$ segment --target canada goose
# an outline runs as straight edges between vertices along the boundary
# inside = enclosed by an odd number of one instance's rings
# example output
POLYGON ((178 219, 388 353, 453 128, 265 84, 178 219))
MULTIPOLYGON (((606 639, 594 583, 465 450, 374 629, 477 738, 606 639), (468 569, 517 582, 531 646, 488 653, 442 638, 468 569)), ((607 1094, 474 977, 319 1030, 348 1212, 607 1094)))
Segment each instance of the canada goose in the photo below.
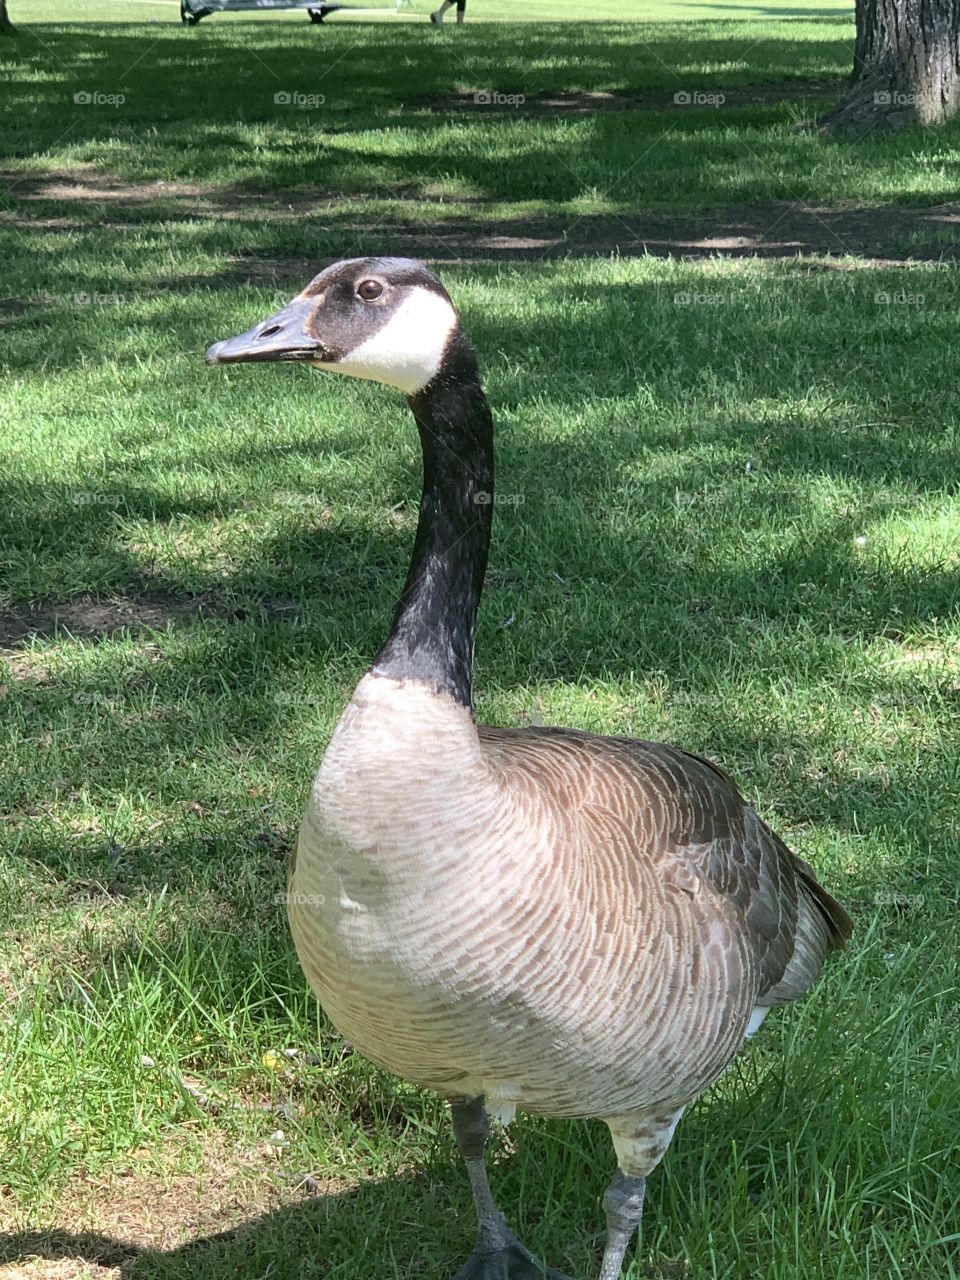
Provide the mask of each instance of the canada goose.
POLYGON ((509 1121, 517 1107, 541 1115, 602 1118, 610 1128, 619 1167, 603 1199, 608 1231, 599 1280, 615 1280, 641 1214, 646 1177, 662 1158, 684 1107, 718 1077, 771 1006, 795 1000, 817 980, 826 953, 852 933, 848 915, 742 798, 731 778, 710 762, 669 746, 557 728, 502 729, 476 725, 471 705, 475 624, 490 542, 493 482, 492 422, 475 355, 445 288, 423 264, 398 257, 341 260, 318 274, 288 306, 242 335, 209 348, 207 362, 294 361, 384 383, 405 392, 419 430, 425 468, 419 520, 409 572, 388 638, 342 714, 321 763, 291 859, 288 906, 292 932, 305 973, 334 1025, 373 1062, 451 1100, 454 1133, 468 1170, 477 1214, 477 1247, 454 1280, 532 1280, 542 1269, 509 1229, 493 1201, 483 1162, 490 1113, 509 1121))

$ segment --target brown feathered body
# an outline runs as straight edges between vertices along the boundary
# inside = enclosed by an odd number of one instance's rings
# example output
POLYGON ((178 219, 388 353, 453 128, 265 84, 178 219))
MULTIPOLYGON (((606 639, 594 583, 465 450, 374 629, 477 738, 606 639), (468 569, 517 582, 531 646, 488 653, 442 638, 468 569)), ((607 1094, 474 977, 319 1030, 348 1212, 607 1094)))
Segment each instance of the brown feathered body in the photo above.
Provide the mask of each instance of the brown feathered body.
POLYGON ((766 827, 723 772, 705 760, 665 745, 550 728, 510 730, 477 727, 469 708, 423 684, 369 675, 360 683, 329 744, 303 821, 290 876, 290 916, 295 943, 307 977, 336 1028, 373 1062, 450 1098, 484 1094, 490 1110, 508 1117, 516 1107, 544 1115, 602 1117, 611 1129, 622 1168, 645 1175, 662 1156, 681 1110, 718 1076, 742 1045, 754 1010, 796 999, 815 982, 826 953, 849 933, 849 919, 799 859, 766 827))

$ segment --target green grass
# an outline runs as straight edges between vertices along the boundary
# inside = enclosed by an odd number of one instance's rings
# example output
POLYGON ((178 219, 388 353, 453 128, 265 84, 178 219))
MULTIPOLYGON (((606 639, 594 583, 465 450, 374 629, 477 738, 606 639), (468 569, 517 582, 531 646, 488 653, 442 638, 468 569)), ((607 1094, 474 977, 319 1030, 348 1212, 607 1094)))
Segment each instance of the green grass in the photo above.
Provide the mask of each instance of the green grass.
MULTIPOLYGON (((718 5, 706 0, 655 0, 641 4, 639 0, 592 0, 578 7, 555 0, 528 0, 519 6, 510 0, 469 0, 468 22, 557 23, 628 22, 697 19, 735 14, 748 18, 815 21, 825 16, 850 17, 853 7, 845 0, 817 0, 816 4, 771 6, 760 0, 726 0, 718 5)), ((179 24, 179 0, 78 0, 67 9, 63 0, 16 0, 13 16, 29 23, 59 24, 68 16, 72 22, 97 23, 179 24)), ((398 16, 395 11, 395 0, 349 0, 348 8, 327 18, 320 40, 332 26, 371 20, 364 10, 375 10, 377 22, 387 21, 390 28, 409 22, 422 24, 437 5, 436 0, 406 0, 398 16)), ((264 23, 294 23, 302 28, 306 22, 304 11, 220 13, 202 21, 204 33, 213 25, 240 24, 248 31, 251 21, 261 30, 264 23)), ((455 11, 449 11, 445 22, 455 24, 455 11)))
MULTIPOLYGON (((304 989, 280 903, 288 848, 327 735, 383 634, 404 575, 418 497, 418 450, 406 406, 389 392, 292 368, 205 370, 203 348, 266 315, 332 257, 409 247, 438 262, 480 351, 497 427, 500 503, 478 642, 478 714, 497 723, 545 722, 671 740, 719 759, 856 914, 856 941, 806 1003, 773 1016, 727 1077, 687 1115, 649 1192, 643 1237, 628 1276, 950 1280, 959 1274, 957 1129, 960 557, 958 292, 942 203, 956 198, 960 132, 832 144, 792 127, 827 102, 850 62, 851 14, 844 6, 595 5, 582 25, 569 5, 472 2, 466 27, 437 32, 407 16, 309 27, 302 14, 210 19, 187 32, 169 2, 12 0, 21 35, 5 45, 5 193, 0 204, 2 422, 0 719, 6 748, 0 762, 0 1263, 39 1255, 28 1276, 63 1276, 60 1258, 109 1261, 125 1237, 129 1276, 448 1277, 470 1248, 469 1196, 439 1102, 377 1072, 343 1046, 304 989), (842 235, 827 255, 727 258, 689 244, 700 214, 737 228, 776 203, 842 235), (169 1197, 196 1177, 239 1233, 169 1197), (671 258, 646 255, 644 224, 679 217, 671 258), (137 1196, 166 1205, 166 1227, 129 1226, 137 1196), (867 262, 850 211, 890 231, 867 262), (479 90, 526 96, 522 107, 473 107, 479 90), (727 96, 721 107, 674 106, 679 91, 727 96), (322 108, 275 104, 275 92, 324 95, 322 108), (125 101, 75 104, 81 91, 125 101)), ((595 1266, 612 1155, 602 1125, 522 1121, 496 1140, 491 1174, 503 1207, 533 1248, 580 1280, 595 1266)))

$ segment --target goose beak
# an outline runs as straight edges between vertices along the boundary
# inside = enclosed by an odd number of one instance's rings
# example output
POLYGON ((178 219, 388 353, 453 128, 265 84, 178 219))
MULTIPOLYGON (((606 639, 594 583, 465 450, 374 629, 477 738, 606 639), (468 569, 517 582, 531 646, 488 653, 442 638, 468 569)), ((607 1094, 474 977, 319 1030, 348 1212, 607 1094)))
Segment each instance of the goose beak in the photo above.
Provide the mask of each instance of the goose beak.
POLYGON ((205 361, 209 365, 261 361, 318 361, 322 356, 325 346, 309 332, 309 322, 316 308, 316 299, 297 299, 271 317, 259 323, 241 335, 215 343, 206 352, 205 361))

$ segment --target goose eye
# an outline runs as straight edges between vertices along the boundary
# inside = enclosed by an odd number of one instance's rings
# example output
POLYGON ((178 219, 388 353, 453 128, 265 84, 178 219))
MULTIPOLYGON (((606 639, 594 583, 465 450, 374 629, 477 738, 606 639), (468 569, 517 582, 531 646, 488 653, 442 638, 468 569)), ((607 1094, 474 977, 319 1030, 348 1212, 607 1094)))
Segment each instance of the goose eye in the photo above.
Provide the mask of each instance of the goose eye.
POLYGON ((364 300, 371 301, 380 297, 383 292, 383 286, 380 282, 373 280, 365 280, 358 285, 357 290, 358 295, 364 300))

